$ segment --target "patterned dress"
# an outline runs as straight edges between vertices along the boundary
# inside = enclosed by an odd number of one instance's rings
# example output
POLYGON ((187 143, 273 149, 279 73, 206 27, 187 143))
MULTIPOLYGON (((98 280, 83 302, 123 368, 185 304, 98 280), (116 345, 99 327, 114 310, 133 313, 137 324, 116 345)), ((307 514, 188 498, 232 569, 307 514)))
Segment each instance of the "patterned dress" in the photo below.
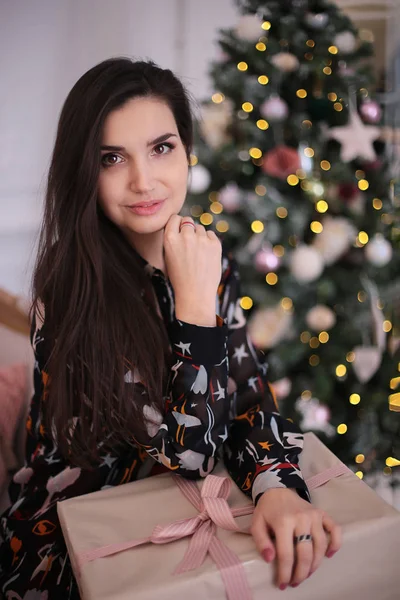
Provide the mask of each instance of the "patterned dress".
POLYGON ((298 456, 303 446, 303 435, 294 423, 280 416, 276 402, 267 378, 268 367, 263 353, 255 349, 248 336, 246 318, 240 306, 240 287, 238 265, 230 253, 223 249, 221 282, 218 288, 215 327, 206 327, 185 323, 175 318, 173 288, 163 273, 139 257, 152 282, 161 315, 166 325, 174 362, 165 395, 165 409, 163 414, 150 410, 145 401, 146 391, 138 373, 129 371, 124 375, 127 385, 139 386, 144 399, 148 436, 147 445, 130 442, 117 454, 103 452, 100 465, 94 470, 84 470, 67 462, 46 432, 41 421, 41 402, 47 377, 44 369, 50 344, 45 332, 45 322, 33 322, 31 340, 35 355, 34 381, 35 389, 28 418, 25 464, 13 477, 9 490, 11 505, 0 518, 0 597, 9 600, 77 600, 79 596, 57 516, 56 503, 61 500, 129 482, 168 470, 190 478, 204 477, 212 471, 218 458, 223 459, 235 483, 256 503, 262 493, 269 488, 284 487, 294 488, 303 499, 310 501, 309 493, 298 465, 298 456))

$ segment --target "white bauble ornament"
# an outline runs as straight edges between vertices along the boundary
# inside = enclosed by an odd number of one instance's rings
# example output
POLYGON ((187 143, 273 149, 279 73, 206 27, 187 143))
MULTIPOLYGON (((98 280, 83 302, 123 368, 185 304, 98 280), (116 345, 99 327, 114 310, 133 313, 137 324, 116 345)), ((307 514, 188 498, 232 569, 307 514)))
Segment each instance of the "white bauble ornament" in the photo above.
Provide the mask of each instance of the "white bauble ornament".
POLYGON ((328 23, 329 17, 327 13, 308 13, 305 17, 305 21, 308 26, 316 30, 320 30, 326 27, 328 23))
POLYGON ((393 250, 392 246, 388 240, 384 238, 383 234, 376 234, 367 244, 365 247, 365 254, 368 261, 375 266, 380 267, 387 265, 390 261, 393 254, 393 250))
POLYGON ((227 133, 227 129, 232 120, 233 102, 229 99, 225 99, 224 101, 218 104, 212 103, 206 104, 201 107, 201 119, 199 120, 200 130, 208 145, 215 149, 219 148, 224 143, 228 141, 229 137, 227 133))
POLYGON ((345 32, 338 33, 333 40, 333 44, 337 47, 340 52, 347 54, 352 53, 356 49, 357 43, 356 38, 352 32, 348 31, 343 31, 345 32))
POLYGON ((291 53, 287 52, 279 52, 273 56, 270 60, 273 65, 277 68, 284 72, 291 72, 296 70, 299 66, 299 61, 295 55, 291 53))
POLYGON ((334 427, 329 422, 331 417, 331 413, 328 407, 320 403, 318 399, 313 397, 308 400, 306 400, 300 397, 295 401, 295 408, 302 414, 302 419, 300 426, 303 431, 316 430, 323 431, 328 436, 333 436, 335 432, 334 427))
POLYGON ((250 42, 259 40, 257 39, 265 33, 261 26, 263 22, 257 15, 245 15, 240 18, 238 23, 236 27, 236 34, 239 39, 250 42))
POLYGON ((325 264, 330 265, 340 258, 350 247, 356 236, 356 230, 349 220, 343 217, 334 217, 327 215, 322 221, 323 231, 316 236, 312 245, 320 254, 325 264))
POLYGON ((189 172, 188 183, 188 192, 195 194, 200 194, 206 191, 211 181, 211 176, 208 170, 201 164, 197 164, 191 168, 189 172))
POLYGON ((291 272, 296 279, 298 281, 302 283, 313 281, 319 277, 323 271, 324 267, 322 257, 318 251, 311 247, 303 244, 298 246, 292 253, 291 257, 290 266, 291 272))
POLYGON ((290 333, 292 327, 293 315, 288 311, 284 310, 279 303, 276 307, 259 309, 254 312, 250 318, 248 325, 248 329, 250 337, 254 345, 259 348, 269 348, 273 347, 290 333))
POLYGON ((382 360, 382 352, 378 347, 372 346, 358 346, 353 349, 355 355, 354 360, 351 364, 356 375, 360 383, 364 384, 368 382, 378 370, 382 360))
POLYGON ((324 305, 316 305, 307 313, 306 318, 307 325, 313 330, 317 332, 326 331, 330 329, 335 325, 336 321, 336 316, 334 312, 328 307, 324 305))
POLYGON ((287 117, 289 112, 288 107, 286 103, 283 99, 278 96, 272 96, 265 101, 260 107, 260 112, 262 116, 271 121, 278 122, 283 121, 287 117))
POLYGON ((243 193, 235 182, 228 182, 219 192, 219 201, 223 206, 226 212, 232 213, 238 210, 242 204, 243 193))
POLYGON ((263 247, 256 253, 255 258, 255 266, 257 270, 263 273, 267 273, 271 271, 276 271, 280 267, 281 261, 280 257, 276 256, 273 251, 271 247, 263 247))
POLYGON ((272 386, 278 400, 280 400, 286 398, 289 394, 292 388, 292 383, 290 379, 286 377, 277 381, 273 382, 272 386))

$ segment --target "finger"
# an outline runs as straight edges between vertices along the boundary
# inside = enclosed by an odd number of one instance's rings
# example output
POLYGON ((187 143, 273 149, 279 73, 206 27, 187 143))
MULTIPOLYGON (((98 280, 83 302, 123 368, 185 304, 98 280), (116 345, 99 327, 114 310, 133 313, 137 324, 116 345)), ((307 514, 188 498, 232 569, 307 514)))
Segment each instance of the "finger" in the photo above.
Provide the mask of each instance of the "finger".
POLYGON ((322 520, 319 522, 315 521, 311 529, 311 533, 313 537, 313 545, 314 555, 312 563, 310 568, 310 572, 308 576, 315 572, 321 564, 326 552, 329 541, 327 532, 323 529, 322 520))
POLYGON ((196 229, 196 233, 198 236, 207 237, 206 231, 204 226, 200 224, 197 224, 195 225, 196 229))
POLYGON ((179 214, 172 214, 169 219, 165 226, 164 231, 169 234, 172 233, 179 233, 179 228, 182 218, 179 214))
POLYGON ((330 534, 330 540, 326 553, 328 557, 334 556, 332 555, 339 550, 342 544, 342 531, 340 526, 335 523, 335 522, 329 515, 325 514, 322 521, 324 529, 330 534))
POLYGON ((196 231, 197 227, 193 219, 194 218, 188 217, 190 216, 186 216, 181 218, 181 222, 179 228, 179 233, 186 235, 186 234, 191 235, 192 235, 197 232, 196 231), (185 223, 190 223, 190 225, 186 225, 185 223))
MULTIPOLYGON (((295 564, 291 581, 291 585, 298 585, 307 578, 310 572, 314 554, 313 541, 303 541, 296 543, 293 539, 295 558, 295 564)), ((305 524, 296 525, 295 536, 299 536, 307 533, 311 533, 311 525, 303 523, 305 524)))
POLYGON ((287 586, 291 578, 294 560, 294 553, 293 536, 294 526, 286 524, 275 528, 276 549, 278 566, 277 575, 277 585, 282 589, 287 586))
POLYGON ((273 542, 269 534, 267 524, 262 517, 254 517, 252 523, 250 530, 255 543, 257 548, 259 552, 266 562, 271 562, 275 557, 275 547, 273 542))

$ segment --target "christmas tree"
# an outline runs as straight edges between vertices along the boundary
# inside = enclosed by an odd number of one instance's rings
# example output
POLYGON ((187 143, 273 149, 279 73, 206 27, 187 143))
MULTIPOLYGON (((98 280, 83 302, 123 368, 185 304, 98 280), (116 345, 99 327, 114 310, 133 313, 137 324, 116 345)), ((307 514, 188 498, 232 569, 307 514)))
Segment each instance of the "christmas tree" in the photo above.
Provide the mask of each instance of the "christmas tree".
POLYGON ((241 15, 235 28, 219 30, 220 55, 210 70, 215 93, 203 104, 196 137, 188 199, 191 215, 218 233, 238 261, 242 284, 241 307, 247 312, 250 335, 254 344, 268 355, 270 381, 276 390, 281 412, 298 423, 303 431, 312 431, 361 477, 380 468, 389 476, 400 463, 400 356, 399 351, 400 264, 399 205, 396 170, 381 136, 382 108, 375 98, 372 66, 373 46, 338 7, 324 0, 241 0, 237 2, 241 15))

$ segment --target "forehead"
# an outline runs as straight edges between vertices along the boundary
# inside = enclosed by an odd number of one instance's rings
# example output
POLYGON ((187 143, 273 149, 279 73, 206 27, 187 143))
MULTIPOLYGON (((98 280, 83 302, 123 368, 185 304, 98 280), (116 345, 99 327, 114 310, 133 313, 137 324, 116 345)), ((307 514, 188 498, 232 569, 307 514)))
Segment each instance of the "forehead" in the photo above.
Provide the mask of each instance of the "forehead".
POLYGON ((103 129, 102 143, 110 145, 123 145, 129 141, 139 144, 143 143, 146 144, 151 140, 156 138, 166 132, 178 133, 174 116, 170 108, 164 101, 154 98, 135 98, 130 100, 121 107, 112 112, 107 117, 103 129))

